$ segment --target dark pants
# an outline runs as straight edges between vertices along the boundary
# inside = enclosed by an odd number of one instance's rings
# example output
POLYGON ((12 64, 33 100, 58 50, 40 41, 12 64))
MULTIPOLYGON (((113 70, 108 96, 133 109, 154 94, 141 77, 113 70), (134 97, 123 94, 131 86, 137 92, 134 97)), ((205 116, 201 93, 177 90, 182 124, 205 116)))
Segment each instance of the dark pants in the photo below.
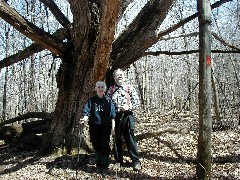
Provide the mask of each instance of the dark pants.
POLYGON ((97 166, 101 166, 108 167, 109 163, 110 146, 109 142, 110 143, 111 125, 109 124, 105 125, 101 124, 97 124, 91 123, 89 126, 90 140, 92 143, 93 148, 95 152, 95 158, 96 164, 97 166))
POLYGON ((137 148, 137 143, 135 139, 134 131, 135 125, 135 119, 132 112, 122 112, 116 114, 115 121, 116 125, 115 126, 115 140, 114 151, 114 155, 116 162, 120 162, 120 164, 123 160, 122 145, 122 136, 123 136, 126 143, 128 152, 131 159, 133 163, 137 162, 141 162, 139 161, 140 157, 137 148))

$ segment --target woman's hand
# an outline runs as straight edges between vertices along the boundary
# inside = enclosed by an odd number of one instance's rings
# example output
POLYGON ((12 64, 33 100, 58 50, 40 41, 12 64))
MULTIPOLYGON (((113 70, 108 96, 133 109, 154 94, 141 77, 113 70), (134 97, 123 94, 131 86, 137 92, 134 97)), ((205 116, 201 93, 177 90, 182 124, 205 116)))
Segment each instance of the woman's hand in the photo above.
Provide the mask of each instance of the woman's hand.
POLYGON ((87 122, 88 120, 88 116, 84 116, 84 117, 80 119, 80 124, 83 124, 87 122))

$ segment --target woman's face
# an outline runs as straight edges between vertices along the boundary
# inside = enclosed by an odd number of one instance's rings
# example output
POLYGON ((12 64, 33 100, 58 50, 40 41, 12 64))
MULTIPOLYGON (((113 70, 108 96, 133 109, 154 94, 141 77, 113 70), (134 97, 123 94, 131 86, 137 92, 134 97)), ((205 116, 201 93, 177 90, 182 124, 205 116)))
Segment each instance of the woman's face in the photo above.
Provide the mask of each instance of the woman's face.
POLYGON ((98 83, 95 88, 95 90, 96 90, 98 95, 103 95, 104 94, 106 89, 105 84, 101 83, 98 83))

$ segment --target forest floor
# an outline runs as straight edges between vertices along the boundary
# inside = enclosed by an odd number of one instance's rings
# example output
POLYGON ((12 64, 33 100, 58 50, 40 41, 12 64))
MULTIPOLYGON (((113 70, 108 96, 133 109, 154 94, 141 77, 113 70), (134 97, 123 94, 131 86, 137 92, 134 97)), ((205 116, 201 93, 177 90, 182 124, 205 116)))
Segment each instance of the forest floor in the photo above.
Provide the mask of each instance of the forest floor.
MULTIPOLYGON (((194 115, 182 114, 166 116, 141 114, 136 116, 136 137, 143 137, 138 142, 139 149, 141 156, 142 171, 137 172, 133 171, 131 165, 127 152, 124 157, 125 165, 119 169, 111 163, 109 169, 109 174, 104 176, 100 173, 96 173, 96 166, 89 164, 90 154, 80 154, 80 161, 78 169, 76 169, 77 156, 62 156, 57 158, 49 157, 40 157, 36 156, 37 150, 27 151, 18 151, 13 147, 5 147, 5 143, 0 141, 0 179, 11 180, 18 179, 45 179, 52 180, 64 179, 68 180, 73 179, 144 179, 173 180, 184 180, 195 179, 196 171, 197 140, 198 134, 198 116, 194 115), (159 132, 152 138, 142 136, 150 132, 159 132), (181 131, 175 131, 176 129, 181 131)), ((240 179, 240 128, 236 126, 233 130, 229 128, 213 131, 212 136, 212 179, 217 180, 235 180, 240 179)), ((112 155, 110 160, 114 161, 112 155)))

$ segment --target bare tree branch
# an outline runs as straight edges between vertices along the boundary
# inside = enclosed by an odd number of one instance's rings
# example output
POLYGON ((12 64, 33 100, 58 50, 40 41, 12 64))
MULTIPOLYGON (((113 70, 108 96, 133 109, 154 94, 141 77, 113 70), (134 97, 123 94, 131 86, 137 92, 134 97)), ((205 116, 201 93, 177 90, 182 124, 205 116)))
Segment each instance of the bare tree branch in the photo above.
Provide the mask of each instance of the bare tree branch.
POLYGON ((53 53, 54 54, 59 55, 63 55, 66 50, 66 45, 62 42, 54 37, 50 34, 44 31, 27 20, 19 14, 12 8, 3 0, 0 0, 0 17, 13 26, 13 27, 26 36, 37 43, 41 46, 47 49, 53 53))
POLYGON ((19 121, 31 118, 38 118, 47 119, 51 119, 53 118, 53 114, 52 113, 42 112, 28 112, 28 113, 21 115, 18 116, 14 118, 7 120, 2 123, 0 123, 0 127, 5 125, 8 124, 9 124, 19 121))
POLYGON ((199 34, 199 32, 195 32, 187 34, 182 34, 170 37, 164 38, 164 37, 159 40, 163 41, 161 40, 167 40, 174 39, 182 37, 192 37, 200 35, 199 34))
POLYGON ((67 18, 61 11, 58 7, 53 0, 40 0, 43 4, 47 6, 52 13, 60 24, 64 27, 67 28, 70 24, 71 23, 67 18))
MULTIPOLYGON (((176 30, 185 24, 191 21, 197 17, 198 15, 198 13, 196 13, 190 16, 185 19, 182 20, 176 24, 169 28, 163 31, 159 32, 154 44, 157 43, 160 38, 176 30)), ((212 9, 216 8, 227 2, 231 1, 233 0, 222 0, 218 1, 211 6, 212 9)))
MULTIPOLYGON (((36 43, 34 43, 32 44, 24 49, 25 50, 20 51, 17 53, 5 58, 4 59, 0 61, 0 69, 4 68, 5 67, 9 66, 15 63, 19 62, 24 59, 27 58, 35 53, 37 53, 46 49, 44 48, 38 44, 36 43)), ((58 29, 53 35, 57 37, 59 40, 63 40, 65 39, 66 29, 58 29)))
POLYGON ((225 41, 215 33, 212 33, 213 37, 224 45, 232 49, 234 49, 238 51, 240 51, 240 48, 234 47, 236 46, 231 45, 225 41))
POLYGON ((157 138, 166 133, 175 134, 183 134, 190 133, 190 131, 188 129, 184 128, 180 129, 172 127, 168 127, 168 128, 161 130, 157 132, 148 132, 137 135, 136 136, 136 140, 139 141, 145 139, 152 138, 154 138, 152 137, 157 138))
MULTIPOLYGON (((232 49, 238 50, 236 51, 229 51, 235 53, 236 53, 240 51, 240 48, 234 47, 236 46, 231 45, 224 40, 215 33, 213 31, 212 34, 213 37, 224 45, 232 49)), ((197 32, 192 32, 194 33, 185 34, 177 35, 172 37, 162 38, 159 40, 167 40, 174 39, 182 37, 190 37, 197 36, 200 34, 197 32)))
POLYGON ((4 60, 0 61, 0 69, 3 69, 1 68, 7 67, 24 59, 27 58, 31 55, 33 55, 33 54, 41 51, 45 49, 36 43, 34 43, 32 44, 23 50, 19 52, 16 54, 15 54, 3 59, 4 60))

